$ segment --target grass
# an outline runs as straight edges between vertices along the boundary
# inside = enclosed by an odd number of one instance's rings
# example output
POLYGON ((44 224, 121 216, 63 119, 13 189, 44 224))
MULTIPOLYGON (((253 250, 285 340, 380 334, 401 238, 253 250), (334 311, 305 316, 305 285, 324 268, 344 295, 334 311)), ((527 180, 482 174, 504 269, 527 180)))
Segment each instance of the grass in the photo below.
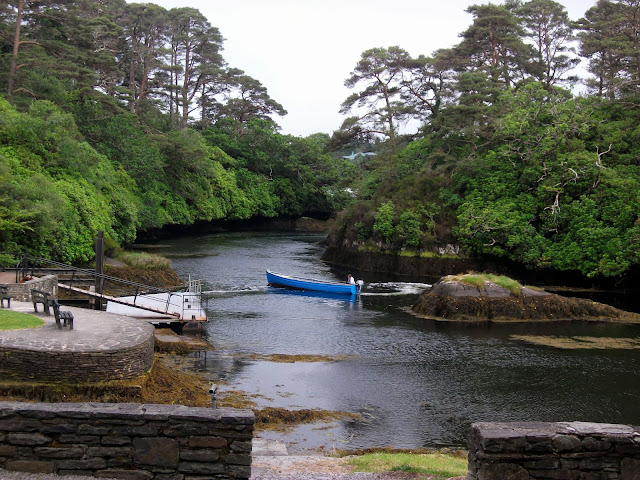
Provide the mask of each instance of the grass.
POLYGON ((159 255, 142 252, 123 251, 117 254, 117 259, 130 266, 135 268, 144 269, 142 270, 169 268, 171 263, 170 260, 159 255))
POLYGON ((42 327, 45 323, 41 318, 25 313, 8 310, 0 310, 0 330, 12 330, 42 327))
POLYGON ((443 480, 458 476, 466 476, 468 472, 468 462, 466 457, 442 453, 419 454, 378 452, 350 458, 350 464, 354 467, 355 471, 362 472, 384 473, 393 471, 431 475, 434 480, 443 480))
POLYGON ((519 282, 503 275, 472 273, 468 273, 460 275, 450 276, 449 280, 463 283, 474 286, 480 289, 484 289, 486 281, 487 282, 493 283, 502 287, 509 291, 516 296, 521 296, 523 287, 519 282))

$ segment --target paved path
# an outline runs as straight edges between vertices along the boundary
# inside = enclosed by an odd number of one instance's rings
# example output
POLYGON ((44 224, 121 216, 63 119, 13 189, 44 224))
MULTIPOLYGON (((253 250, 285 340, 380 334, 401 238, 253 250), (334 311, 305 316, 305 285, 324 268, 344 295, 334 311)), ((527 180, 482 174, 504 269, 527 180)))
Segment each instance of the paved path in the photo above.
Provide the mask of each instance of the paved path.
MULTIPOLYGON (((125 349, 138 345, 154 333, 154 327, 147 322, 128 317, 92 310, 67 306, 63 306, 63 310, 71 311, 74 316, 74 327, 72 331, 67 328, 58 329, 52 312, 50 316, 43 313, 34 313, 33 303, 19 302, 12 300, 10 309, 37 315, 45 321, 45 325, 39 328, 16 330, 0 330, 0 346, 25 350, 44 351, 87 352, 100 352, 125 349)), ((42 305, 38 303, 38 309, 42 311, 42 305)))

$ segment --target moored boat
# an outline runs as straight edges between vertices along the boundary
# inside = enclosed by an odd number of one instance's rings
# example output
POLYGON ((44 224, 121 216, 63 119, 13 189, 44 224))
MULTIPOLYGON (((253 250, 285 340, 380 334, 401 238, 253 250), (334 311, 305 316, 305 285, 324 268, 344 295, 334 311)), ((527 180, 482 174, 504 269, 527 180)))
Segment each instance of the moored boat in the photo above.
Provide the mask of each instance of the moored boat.
POLYGON ((308 290, 328 293, 348 295, 355 295, 359 292, 360 284, 353 284, 334 282, 323 281, 292 276, 275 273, 268 270, 266 272, 268 286, 281 287, 302 290, 308 290))

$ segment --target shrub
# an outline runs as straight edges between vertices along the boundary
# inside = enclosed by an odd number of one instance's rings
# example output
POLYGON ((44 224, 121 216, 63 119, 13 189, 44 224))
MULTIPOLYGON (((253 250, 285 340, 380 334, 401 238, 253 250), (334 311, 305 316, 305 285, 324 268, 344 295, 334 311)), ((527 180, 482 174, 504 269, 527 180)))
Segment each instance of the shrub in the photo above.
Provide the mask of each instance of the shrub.
POLYGON ((373 230, 383 238, 386 243, 390 243, 393 237, 395 230, 393 222, 394 218, 394 206, 392 201, 385 203, 380 206, 376 215, 373 230))

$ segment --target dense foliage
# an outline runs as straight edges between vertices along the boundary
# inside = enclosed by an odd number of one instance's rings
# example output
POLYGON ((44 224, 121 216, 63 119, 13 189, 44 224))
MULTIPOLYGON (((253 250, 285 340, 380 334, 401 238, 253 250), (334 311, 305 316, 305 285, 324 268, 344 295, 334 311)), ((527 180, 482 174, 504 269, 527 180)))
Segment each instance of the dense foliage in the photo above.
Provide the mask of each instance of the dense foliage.
POLYGON ((640 265, 640 43, 637 31, 640 3, 630 0, 600 0, 577 22, 570 21, 564 6, 552 0, 511 0, 468 7, 473 20, 454 47, 414 58, 399 46, 366 49, 344 84, 354 91, 341 105, 341 112, 350 115, 332 136, 320 133, 304 138, 281 135, 273 118, 287 113, 259 81, 224 62, 221 32, 192 7, 166 9, 150 3, 128 4, 123 0, 0 0, 0 86, 7 94, 0 101, 0 264, 11 263, 23 251, 70 262, 91 259, 96 231, 104 230, 109 244, 128 244, 145 230, 210 221, 309 215, 326 218, 338 212, 334 242, 371 250, 404 249, 429 254, 463 251, 506 258, 528 266, 578 271, 587 276, 621 276, 640 265))
POLYGON ((412 58, 399 47, 366 50, 346 85, 359 90, 343 103, 344 111, 354 110, 359 114, 346 120, 339 135, 343 138, 384 139, 383 155, 367 160, 367 174, 358 182, 358 202, 340 215, 333 238, 344 244, 355 244, 366 249, 411 249, 446 253, 448 245, 460 245, 471 254, 505 257, 533 268, 548 267, 559 270, 576 270, 587 276, 621 276, 640 263, 640 147, 638 126, 640 119, 640 46, 637 35, 638 2, 623 0, 599 0, 579 22, 571 22, 563 6, 551 0, 507 1, 502 5, 474 5, 467 10, 475 19, 454 48, 435 52, 432 57, 412 58), (589 60, 578 97, 565 87, 579 84, 574 67, 581 61, 577 52, 589 60), (422 125, 416 134, 401 134, 399 126, 411 120, 422 125))
POLYGON ((0 100, 0 265, 13 263, 20 254, 27 253, 69 262, 92 259, 97 231, 104 230, 108 245, 132 243, 140 231, 199 222, 308 215, 327 218, 349 198, 342 189, 354 171, 352 164, 324 153, 329 135, 301 138, 282 135, 271 116, 287 114, 283 107, 270 97, 259 81, 227 65, 221 54, 222 36, 197 10, 188 7, 168 10, 152 4, 126 4, 124 0, 36 1, 0 1, 0 83, 7 96, 0 100))

